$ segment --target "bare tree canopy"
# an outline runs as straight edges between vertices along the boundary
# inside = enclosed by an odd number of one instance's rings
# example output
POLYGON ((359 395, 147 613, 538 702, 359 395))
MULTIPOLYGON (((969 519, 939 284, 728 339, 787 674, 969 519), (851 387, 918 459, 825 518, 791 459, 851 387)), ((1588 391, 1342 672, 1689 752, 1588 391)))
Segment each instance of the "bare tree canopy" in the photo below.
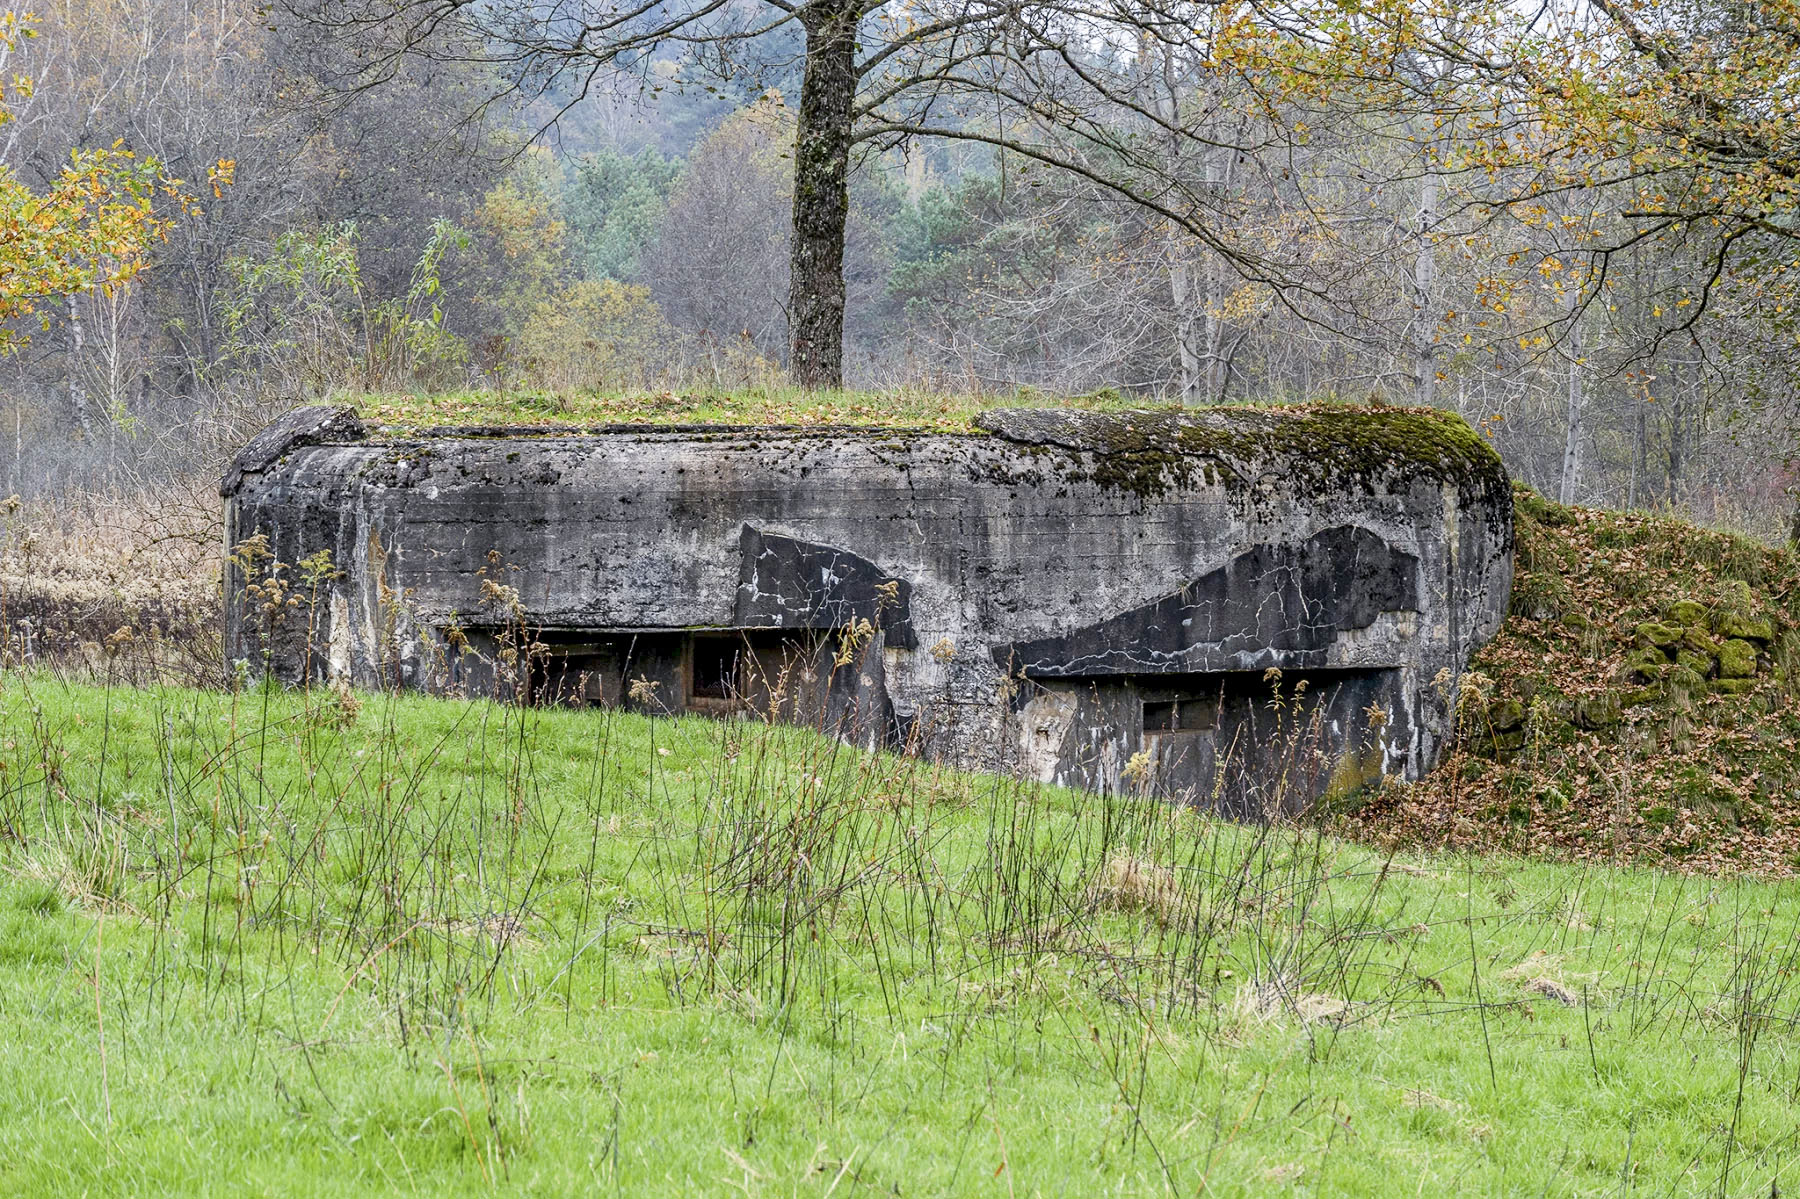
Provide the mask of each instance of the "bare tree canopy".
MULTIPOLYGON (((160 232, 131 278, 110 289, 75 278, 36 310, 51 318, 10 358, 17 476, 153 457, 151 438, 301 396, 465 388, 607 389, 851 384, 992 393, 1020 387, 1202 402, 1374 397, 1453 408, 1485 428, 1519 474, 1557 496, 1706 506, 1772 503, 1796 420, 1794 37, 1783 4, 1614 1, 1537 5, 1301 0, 1167 4, 1130 0, 618 4, 487 0, 292 0, 282 21, 233 0, 205 11, 58 0, 16 60, 37 85, 0 133, 0 154, 30 194, 45 194, 71 150, 131 149, 203 202, 184 213, 155 197, 160 232), (81 448, 67 460, 26 451, 34 425, 81 448), (210 171, 229 163, 236 179, 212 195, 210 171)), ((170 433, 160 456, 184 461, 206 438, 170 433)))
MULTIPOLYGON (((338 84, 347 91, 377 87, 410 58, 479 65, 495 73, 496 89, 479 99, 550 100, 545 129, 617 72, 637 72, 646 87, 661 86, 651 67, 660 54, 716 80, 798 77, 788 315, 791 370, 807 386, 842 383, 844 234, 853 148, 889 149, 923 137, 982 145, 1031 166, 1066 174, 1148 213, 1287 303, 1320 311, 1339 306, 1369 255, 1298 255, 1289 238, 1241 228, 1232 185, 1283 194, 1298 212, 1325 198, 1309 189, 1291 157, 1325 128, 1351 120, 1379 96, 1320 96, 1297 84, 1321 58, 1307 37, 1319 27, 1320 13, 1260 12, 1212 4, 705 1, 684 6, 509 2, 468 6, 458 0, 308 0, 295 10, 309 21, 336 31, 357 50, 338 84)), ((1385 246, 1418 230, 1387 228, 1378 239, 1385 246)))

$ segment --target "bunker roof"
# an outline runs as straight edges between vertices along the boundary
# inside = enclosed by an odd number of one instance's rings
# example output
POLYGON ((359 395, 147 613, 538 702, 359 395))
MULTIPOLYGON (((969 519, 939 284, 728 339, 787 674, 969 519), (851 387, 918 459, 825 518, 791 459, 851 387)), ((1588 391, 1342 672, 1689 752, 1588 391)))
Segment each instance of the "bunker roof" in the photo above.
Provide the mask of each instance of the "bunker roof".
POLYGON ((1424 472, 1469 492, 1507 486, 1500 459, 1488 442, 1458 416, 1429 408, 1376 405, 1315 404, 1311 405, 1124 409, 994 408, 973 412, 960 422, 755 424, 723 422, 485 423, 481 424, 366 422, 354 407, 313 406, 295 409, 272 423, 246 445, 221 479, 221 495, 235 495, 245 475, 262 472, 298 447, 322 444, 409 445, 461 439, 579 439, 623 437, 718 439, 811 439, 961 437, 1003 440, 1032 455, 1064 450, 1060 458, 1081 457, 1083 476, 1105 486, 1153 497, 1206 476, 1241 482, 1271 468, 1291 479, 1306 477, 1336 484, 1424 472))

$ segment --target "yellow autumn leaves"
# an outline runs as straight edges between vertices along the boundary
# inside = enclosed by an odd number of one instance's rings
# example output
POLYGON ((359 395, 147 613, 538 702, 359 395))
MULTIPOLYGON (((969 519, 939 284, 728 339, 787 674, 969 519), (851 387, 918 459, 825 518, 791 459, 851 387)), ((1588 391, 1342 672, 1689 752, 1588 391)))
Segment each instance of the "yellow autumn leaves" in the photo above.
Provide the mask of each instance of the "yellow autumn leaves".
MULTIPOLYGON (((42 188, 32 188, 7 166, 0 165, 0 353, 16 350, 29 338, 19 323, 34 316, 42 328, 48 326, 47 302, 91 291, 110 295, 142 271, 152 246, 166 238, 176 216, 196 210, 192 198, 182 192, 180 181, 163 177, 155 159, 141 158, 120 142, 105 148, 72 150, 68 165, 42 188)), ((7 9, 0 17, 0 74, 21 42, 37 35, 33 13, 7 9)), ((0 126, 14 119, 13 104, 29 100, 34 91, 30 76, 14 72, 0 81, 0 126)), ((207 172, 216 197, 233 178, 235 162, 223 159, 207 172)))

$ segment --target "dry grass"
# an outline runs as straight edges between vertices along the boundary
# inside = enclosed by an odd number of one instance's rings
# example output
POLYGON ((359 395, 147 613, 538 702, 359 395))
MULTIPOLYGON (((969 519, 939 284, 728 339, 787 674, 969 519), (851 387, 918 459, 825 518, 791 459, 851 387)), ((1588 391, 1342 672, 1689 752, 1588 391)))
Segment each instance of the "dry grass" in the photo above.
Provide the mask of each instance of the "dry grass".
POLYGON ((218 682, 223 666, 219 644, 221 555, 220 504, 212 479, 197 477, 128 492, 75 494, 24 503, 6 501, 0 532, 0 613, 6 632, 5 660, 67 668, 93 675, 143 681, 154 679, 218 682))
POLYGON ((1253 1030, 1291 1016, 1303 1024, 1333 1023, 1346 1017, 1352 1009, 1351 1002, 1330 993, 1305 990, 1298 979, 1277 973, 1260 981, 1247 982, 1238 988, 1227 1009, 1240 1036, 1247 1035, 1253 1030))
POLYGON ((1091 889, 1091 899, 1097 907, 1127 914, 1144 913, 1151 915, 1166 928, 1175 923, 1188 905, 1180 883, 1169 868, 1139 857, 1126 850, 1116 850, 1106 861, 1100 876, 1091 889))
POLYGON ((1562 976, 1563 955, 1534 950, 1527 958, 1497 975, 1500 980, 1515 983, 1525 993, 1573 1007, 1580 1006, 1583 1002, 1580 995, 1568 986, 1562 976))

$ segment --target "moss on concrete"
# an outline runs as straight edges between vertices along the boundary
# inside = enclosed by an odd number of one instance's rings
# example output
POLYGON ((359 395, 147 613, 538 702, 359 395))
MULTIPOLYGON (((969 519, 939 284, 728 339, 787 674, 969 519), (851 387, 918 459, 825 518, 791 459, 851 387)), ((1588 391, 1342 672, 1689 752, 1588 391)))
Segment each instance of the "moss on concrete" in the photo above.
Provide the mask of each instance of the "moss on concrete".
POLYGON ((1030 409, 996 406, 992 398, 785 392, 773 394, 631 397, 470 394, 432 398, 372 397, 361 405, 373 437, 403 441, 449 437, 552 436, 683 433, 691 436, 878 437, 891 443, 931 434, 981 434, 1012 442, 1038 466, 1054 464, 1068 477, 1148 498, 1200 485, 1248 486, 1269 467, 1323 484, 1373 486, 1377 481, 1424 475, 1497 500, 1507 494, 1506 474, 1494 449, 1460 417, 1431 408, 1329 404, 1280 406, 1124 406, 1117 394, 1077 398, 1030 409))
POLYGON ((1505 496, 1505 471, 1494 449, 1459 417, 1429 408, 1322 406, 1240 407, 1093 414, 1057 413, 1050 420, 1012 421, 1007 413, 990 413, 976 422, 1005 436, 1049 442, 1070 451, 1064 472, 1105 487, 1149 497, 1215 480, 1249 485, 1266 469, 1279 469, 1285 481, 1299 475, 1323 484, 1371 486, 1377 481, 1426 474, 1469 493, 1505 496))

